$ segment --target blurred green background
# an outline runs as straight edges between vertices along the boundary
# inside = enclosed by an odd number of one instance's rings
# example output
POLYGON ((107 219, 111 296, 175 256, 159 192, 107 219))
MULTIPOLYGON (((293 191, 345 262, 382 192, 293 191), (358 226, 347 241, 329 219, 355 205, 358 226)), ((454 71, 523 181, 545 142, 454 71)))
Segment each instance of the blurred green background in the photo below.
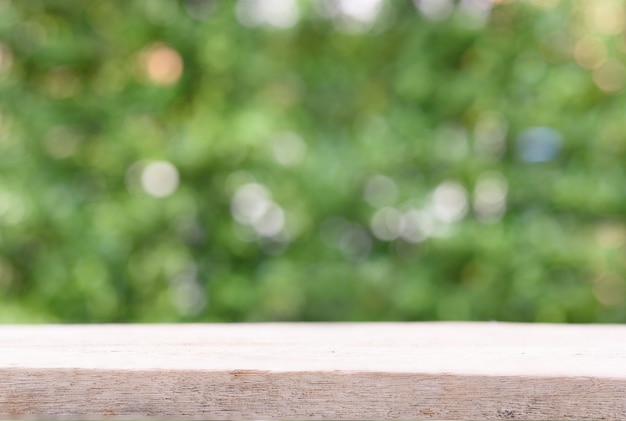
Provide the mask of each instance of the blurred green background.
POLYGON ((626 150, 626 69, 626 4, 619 0, 507 0, 236 0, 127 1, 0 0, 0 322, 108 322, 326 320, 492 320, 554 322, 626 322, 626 187, 623 167, 626 150))

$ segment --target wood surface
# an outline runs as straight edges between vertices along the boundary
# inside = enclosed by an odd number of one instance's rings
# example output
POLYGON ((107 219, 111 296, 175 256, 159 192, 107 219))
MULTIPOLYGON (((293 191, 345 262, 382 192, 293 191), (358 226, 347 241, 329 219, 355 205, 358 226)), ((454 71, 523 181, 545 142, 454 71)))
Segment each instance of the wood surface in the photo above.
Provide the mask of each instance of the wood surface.
POLYGON ((0 419, 258 419, 435 419, 439 420, 536 419, 626 419, 626 325, 567 325, 488 323, 195 324, 175 325, 0 325, 0 419))

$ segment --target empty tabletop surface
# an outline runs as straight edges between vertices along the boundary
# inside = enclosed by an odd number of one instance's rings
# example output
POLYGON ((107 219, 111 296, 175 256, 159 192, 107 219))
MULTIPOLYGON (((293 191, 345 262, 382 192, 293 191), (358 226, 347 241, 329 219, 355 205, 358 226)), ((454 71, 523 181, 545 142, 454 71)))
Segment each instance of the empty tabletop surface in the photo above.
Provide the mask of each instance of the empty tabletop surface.
POLYGON ((497 322, 475 323, 466 322, 456 323, 433 322, 429 323, 287 323, 211 324, 21 325, 0 326, 0 368, 72 368, 128 370, 151 369, 190 370, 261 370, 277 372, 308 371, 351 371, 417 373, 442 373, 476 375, 588 376, 626 378, 626 325, 567 325, 503 323, 497 322))

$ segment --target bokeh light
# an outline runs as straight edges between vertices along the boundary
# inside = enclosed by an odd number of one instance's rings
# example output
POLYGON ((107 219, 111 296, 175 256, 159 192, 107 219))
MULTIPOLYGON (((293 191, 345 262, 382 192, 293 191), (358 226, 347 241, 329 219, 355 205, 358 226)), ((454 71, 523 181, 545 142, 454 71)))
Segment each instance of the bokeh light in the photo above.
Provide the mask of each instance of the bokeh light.
POLYGON ((487 222, 495 222, 502 218, 506 210, 506 201, 508 189, 508 184, 505 178, 499 172, 487 172, 480 175, 476 183, 474 190, 474 197, 473 206, 477 217, 480 221, 487 222))
POLYGON ((430 20, 436 21, 440 21, 444 20, 449 17, 452 13, 454 9, 454 4, 453 0, 413 0, 417 8, 422 15, 426 18, 430 20))
POLYGON ((588 36, 580 39, 575 43, 574 55, 577 63, 581 66, 588 69, 596 69, 607 61, 607 50, 605 45, 601 38, 593 36, 588 36))
POLYGON ((581 2, 585 10, 585 16, 587 23, 591 29, 603 34, 610 35, 618 34, 624 31, 626 24, 626 17, 622 2, 614 0, 608 0, 597 2, 581 2))
POLYGON ((274 140, 272 147, 273 156, 278 163, 286 167, 294 167, 300 164, 305 158, 307 151, 306 143, 295 133, 280 133, 274 140))
POLYGON ((236 16, 239 22, 243 25, 251 27, 266 25, 278 29, 284 29, 292 27, 298 22, 300 13, 298 3, 294 0, 237 0, 236 9, 236 16))
POLYGON ((23 221, 26 214, 26 205, 24 199, 16 192, 5 191, 0 193, 0 225, 16 225, 23 221))
POLYGON ((363 196, 366 202, 372 206, 376 207, 380 207, 393 204, 397 200, 398 194, 398 189, 394 181, 389 177, 382 175, 375 175, 368 179, 364 187, 363 196))
POLYGON ((475 151, 479 156, 487 158, 501 158, 506 151, 506 138, 508 126, 503 116, 495 112, 486 112, 479 118, 474 130, 474 147, 475 151))
POLYGON ((155 161, 147 164, 143 169, 141 173, 141 184, 146 193, 152 196, 159 197, 166 197, 174 193, 178 186, 179 182, 179 175, 177 169, 171 163, 164 161, 155 161))
POLYGON ((548 127, 535 127, 524 130, 517 138, 517 148, 519 157, 524 161, 530 163, 538 163, 551 161, 557 157, 561 149, 562 137, 560 133, 553 129, 548 127))
POLYGON ((320 233, 321 238, 327 247, 333 248, 338 250, 344 255, 351 260, 361 260, 367 258, 371 252, 372 244, 372 239, 364 227, 357 223, 353 222, 341 217, 334 216, 327 219, 321 224, 320 233))
POLYGON ((626 68, 619 62, 615 60, 611 60, 604 63, 593 72, 593 79, 597 86, 602 90, 609 93, 619 92, 624 86, 626 79, 626 68))
POLYGON ((153 83, 157 85, 167 86, 176 83, 182 75, 183 71, 183 62, 179 53, 174 49, 162 43, 156 43, 147 47, 140 55, 141 64, 148 79, 153 83))
POLYGON ((372 232, 378 239, 385 241, 389 241, 397 239, 404 232, 404 219, 401 213, 397 209, 387 207, 377 211, 373 216, 370 224, 372 232))
POLYGON ((262 237, 276 237, 284 230, 286 220, 285 213, 281 207, 271 200, 270 193, 268 189, 262 185, 255 183, 242 185, 236 192, 231 201, 231 211, 235 219, 240 223, 252 227, 257 234, 262 237))
POLYGON ((431 197, 430 208, 434 216, 438 219, 445 222, 454 222, 464 217, 468 210, 468 204, 467 193, 464 187, 458 183, 453 181, 445 181, 436 187, 432 193, 431 197))

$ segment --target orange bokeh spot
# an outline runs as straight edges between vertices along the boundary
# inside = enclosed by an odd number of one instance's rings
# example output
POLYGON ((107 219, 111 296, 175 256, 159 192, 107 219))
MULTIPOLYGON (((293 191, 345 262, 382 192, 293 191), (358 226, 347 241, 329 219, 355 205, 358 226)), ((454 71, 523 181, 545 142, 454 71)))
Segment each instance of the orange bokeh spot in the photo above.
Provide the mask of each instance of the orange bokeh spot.
POLYGON ((142 66, 146 76, 153 84, 164 86, 168 86, 176 83, 182 75, 184 66, 183 61, 179 53, 174 49, 164 44, 158 43, 146 48, 141 56, 142 66))
POLYGON ((626 70, 621 63, 611 60, 613 61, 608 61, 603 65, 594 71, 592 76, 595 83, 601 90, 611 93, 622 90, 626 81, 626 70))
POLYGON ((597 37, 585 37, 578 40, 574 49, 574 56, 577 63, 582 67, 589 69, 595 69, 601 66, 607 60, 607 50, 601 39, 597 37))

